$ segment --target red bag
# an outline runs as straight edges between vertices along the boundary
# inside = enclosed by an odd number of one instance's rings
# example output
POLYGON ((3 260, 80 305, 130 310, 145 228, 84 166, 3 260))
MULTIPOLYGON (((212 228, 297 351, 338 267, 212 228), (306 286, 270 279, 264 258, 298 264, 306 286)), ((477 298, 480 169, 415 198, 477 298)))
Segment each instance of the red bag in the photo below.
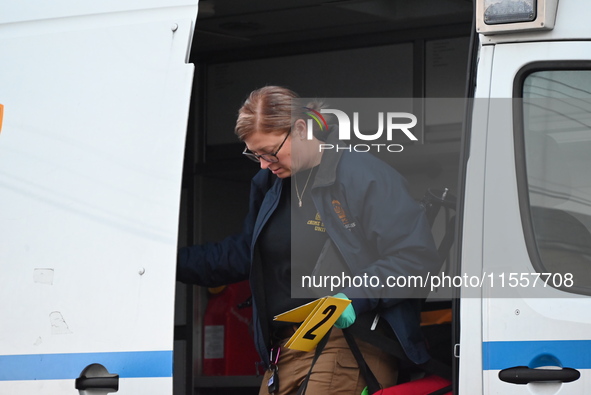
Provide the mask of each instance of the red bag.
MULTIPOLYGON (((448 380, 438 376, 432 375, 426 377, 380 390, 373 395, 427 395, 451 385, 452 383, 448 380)), ((441 395, 453 395, 451 390, 441 395)))

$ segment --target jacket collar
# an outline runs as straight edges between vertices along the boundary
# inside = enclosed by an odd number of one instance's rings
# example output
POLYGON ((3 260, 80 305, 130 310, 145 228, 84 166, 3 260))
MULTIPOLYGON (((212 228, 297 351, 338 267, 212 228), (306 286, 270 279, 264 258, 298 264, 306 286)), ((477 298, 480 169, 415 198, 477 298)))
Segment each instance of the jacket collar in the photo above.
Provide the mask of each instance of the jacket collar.
POLYGON ((330 125, 330 133, 329 133, 325 143, 333 145, 334 149, 326 150, 323 151, 321 162, 316 176, 312 188, 333 185, 336 179, 336 170, 343 151, 335 149, 337 146, 344 147, 344 143, 338 140, 338 128, 334 125, 330 125))

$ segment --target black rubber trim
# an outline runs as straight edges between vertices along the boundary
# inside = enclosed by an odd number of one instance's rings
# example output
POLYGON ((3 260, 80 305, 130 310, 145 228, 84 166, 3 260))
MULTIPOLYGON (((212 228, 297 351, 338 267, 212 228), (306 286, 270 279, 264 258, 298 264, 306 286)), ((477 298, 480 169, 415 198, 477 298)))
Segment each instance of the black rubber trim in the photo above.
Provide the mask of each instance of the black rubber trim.
MULTIPOLYGON (((515 165, 520 213, 524 236, 529 257, 534 269, 540 273, 549 272, 544 266, 539 253, 534 231, 530 210, 529 189, 525 156, 524 118, 522 101, 523 97, 523 85, 526 78, 535 72, 544 71, 572 70, 574 71, 591 70, 591 61, 571 60, 563 60, 559 61, 541 61, 529 63, 521 68, 516 74, 513 85, 513 121, 515 165)), ((568 293, 591 295, 591 288, 579 287, 554 287, 568 293)), ((549 281, 548 286, 554 286, 549 281)))

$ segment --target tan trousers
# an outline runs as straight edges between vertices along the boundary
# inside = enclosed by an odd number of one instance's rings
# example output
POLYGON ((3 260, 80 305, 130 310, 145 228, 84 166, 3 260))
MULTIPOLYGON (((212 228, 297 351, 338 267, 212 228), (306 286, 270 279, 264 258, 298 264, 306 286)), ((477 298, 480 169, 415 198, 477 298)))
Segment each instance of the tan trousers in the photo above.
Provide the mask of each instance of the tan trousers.
MULTIPOLYGON (((333 327, 329 340, 314 366, 308 383, 306 395, 360 395, 366 384, 352 353, 341 330, 333 327)), ((282 346, 287 340, 286 338, 281 345, 281 351, 278 364, 279 390, 275 395, 291 395, 296 394, 300 386, 308 373, 315 351, 305 352, 289 349, 282 346)), ((356 340, 367 363, 383 388, 395 385, 397 380, 398 371, 396 358, 379 349, 357 339, 356 340)), ((271 374, 268 370, 264 375, 259 395, 269 395, 267 384, 271 374)))

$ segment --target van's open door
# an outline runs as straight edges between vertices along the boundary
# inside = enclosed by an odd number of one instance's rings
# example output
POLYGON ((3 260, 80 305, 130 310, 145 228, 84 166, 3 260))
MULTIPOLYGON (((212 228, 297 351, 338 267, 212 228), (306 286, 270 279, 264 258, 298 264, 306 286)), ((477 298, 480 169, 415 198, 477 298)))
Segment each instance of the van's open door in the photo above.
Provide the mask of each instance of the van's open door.
POLYGON ((465 227, 463 263, 482 279, 481 300, 476 298, 463 303, 461 373, 464 393, 501 394, 587 394, 591 385, 591 270, 591 131, 591 44, 587 41, 510 43, 482 47, 480 60, 482 64, 479 88, 492 99, 476 99, 473 136, 470 158, 473 163, 471 170, 470 211, 465 213, 466 225, 473 218, 469 227, 465 227), (473 369, 481 362, 482 379, 473 369))
POLYGON ((187 61, 197 10, 197 0, 129 0, 84 2, 66 0, 48 3, 43 1, 5 2, 0 8, 0 104, 3 108, 0 129, 0 394, 101 394, 115 391, 119 394, 171 394, 172 386, 173 315, 179 202, 185 136, 194 67, 187 61))

